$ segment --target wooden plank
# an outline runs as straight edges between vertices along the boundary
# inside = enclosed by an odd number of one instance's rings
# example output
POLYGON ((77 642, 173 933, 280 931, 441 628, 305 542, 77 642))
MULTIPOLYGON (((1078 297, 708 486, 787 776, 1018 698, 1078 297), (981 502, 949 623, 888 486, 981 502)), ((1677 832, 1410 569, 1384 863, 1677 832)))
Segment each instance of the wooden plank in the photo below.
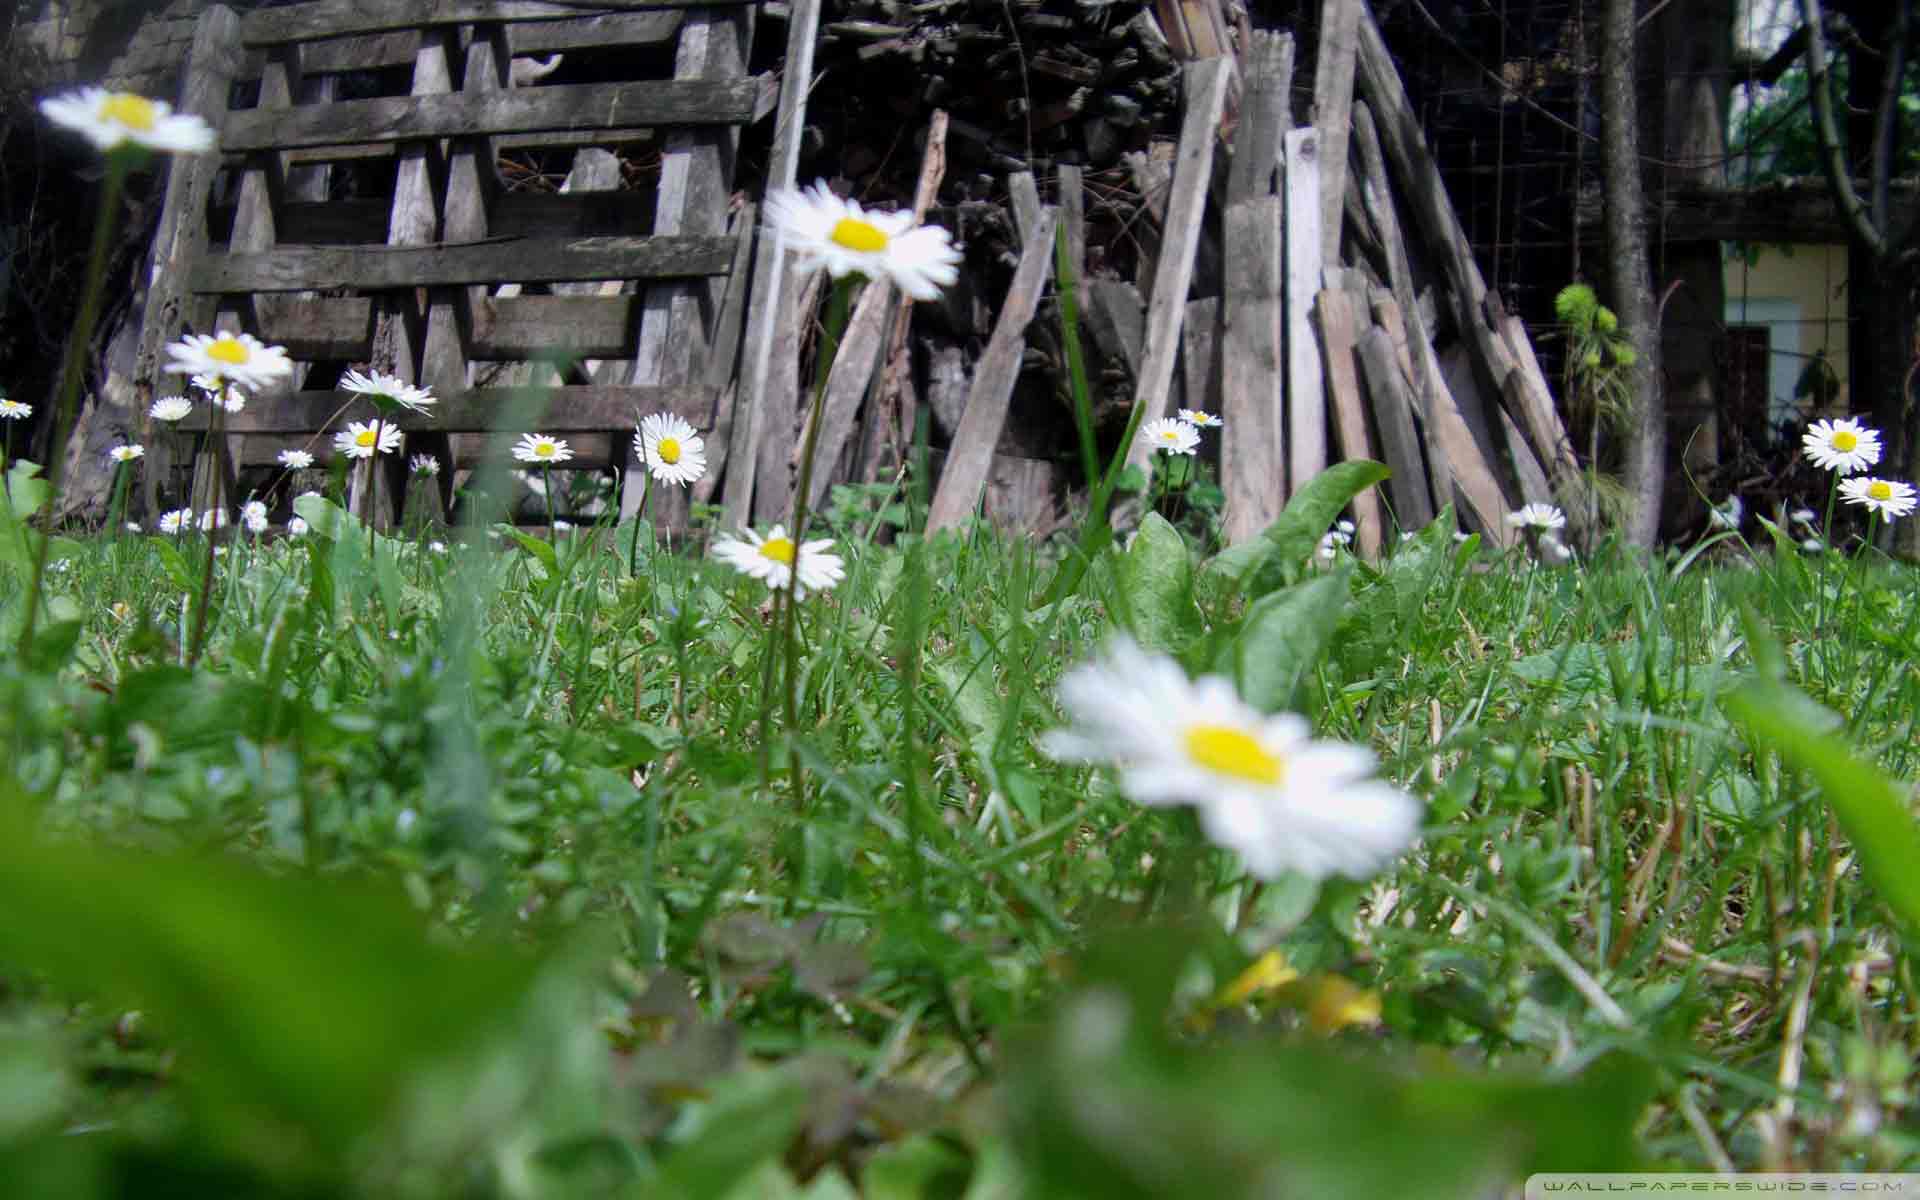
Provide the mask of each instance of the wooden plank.
MULTIPOLYGON (((1448 470, 1444 477, 1435 468, 1433 476, 1436 499, 1450 495, 1458 498, 1461 524, 1484 532, 1496 546, 1507 545, 1513 532, 1504 522, 1505 514, 1515 507, 1507 497, 1495 471, 1491 445, 1482 445, 1476 438, 1455 397, 1447 387, 1431 344, 1420 338, 1409 347, 1416 375, 1426 378, 1424 426, 1431 462, 1445 461, 1448 470), (1449 486, 1442 489, 1443 477, 1449 486)), ((1390 298, 1382 297, 1385 304, 1396 308, 1390 298)))
MULTIPOLYGON (((1183 320, 1214 164, 1213 149, 1230 79, 1231 59, 1216 57, 1187 65, 1183 73, 1185 109, 1159 258, 1157 263, 1147 319, 1146 342, 1136 382, 1134 403, 1143 410, 1143 421, 1165 417, 1183 320)), ((1150 475, 1152 448, 1137 440, 1127 451, 1126 463, 1150 475)))
MULTIPOLYGON (((149 467, 142 473, 144 502, 149 513, 161 511, 161 487, 171 475, 173 461, 170 439, 156 436, 146 410, 157 395, 178 393, 185 384, 184 377, 164 373, 164 346, 189 325, 205 326, 193 319, 196 306, 205 303, 186 287, 186 266, 204 254, 207 235, 204 213, 220 163, 213 155, 174 155, 166 157, 165 191, 158 225, 147 261, 145 306, 133 373, 134 395, 140 410, 132 415, 146 435, 140 439, 148 447, 149 467)), ((199 115, 218 128, 238 65, 238 18, 231 10, 219 5, 202 13, 196 26, 179 93, 178 111, 199 115)))
POLYGON ((1222 533, 1231 545, 1257 535, 1279 516, 1285 496, 1281 432, 1283 410, 1283 200, 1270 194, 1231 204, 1225 213, 1226 281, 1222 365, 1221 413, 1224 421, 1221 449, 1221 480, 1226 499, 1222 533))
MULTIPOLYGON (((1321 292, 1314 312, 1322 341, 1325 368, 1337 442, 1343 460, 1377 459, 1369 433, 1357 370, 1356 323, 1351 301, 1343 290, 1331 287, 1321 292)), ((1356 549, 1363 558, 1376 559, 1383 548, 1386 528, 1377 489, 1369 487, 1354 498, 1356 549)))
MULTIPOLYGON (((592 385, 544 387, 464 389, 441 396, 429 414, 401 413, 393 422, 408 432, 437 431, 452 433, 504 432, 513 434, 536 431, 565 435, 631 428, 634 412, 673 411, 700 429, 712 428, 717 393, 702 384, 665 387, 592 385), (525 408, 524 424, 509 424, 506 417, 525 408), (529 407, 524 402, 529 398, 538 401, 529 407)), ((350 406, 365 404, 355 393, 328 390, 264 394, 251 400, 242 412, 225 416, 224 425, 234 434, 272 434, 307 433, 324 427, 350 406)), ((207 406, 201 405, 179 425, 187 431, 204 431, 208 420, 207 406)))
MULTIPOLYGON (((868 413, 868 427, 862 451, 861 478, 879 482, 883 472, 893 472, 896 464, 905 463, 915 421, 917 401, 913 389, 908 341, 914 299, 903 295, 896 310, 880 381, 868 413)), ((945 141, 948 125, 947 113, 937 109, 929 122, 920 173, 917 180, 913 206, 914 222, 922 224, 935 199, 946 167, 945 141)))
MULTIPOLYGON (((1226 195, 1229 205, 1275 193, 1284 135, 1291 126, 1289 102, 1294 66, 1294 43, 1290 33, 1257 31, 1245 59, 1245 87, 1242 98, 1226 195)), ((1231 272, 1233 251, 1229 247, 1227 270, 1231 272)))
MULTIPOLYGON (((514 41, 518 54, 541 57, 578 50, 641 49, 669 42, 676 36, 683 17, 683 10, 658 10, 644 12, 607 14, 521 23, 514 26, 514 41)), ((424 26, 411 24, 404 28, 303 43, 308 74, 330 74, 376 70, 413 63, 424 26)), ((239 77, 243 79, 258 77, 265 55, 257 46, 249 51, 239 77)))
POLYGON ((1321 214, 1322 256, 1327 263, 1338 259, 1348 167, 1348 138, 1357 54, 1358 22, 1362 5, 1355 0, 1321 0, 1319 34, 1314 81, 1314 126, 1320 133, 1321 163, 1321 214))
POLYGON ((1410 395, 1424 445, 1429 481, 1436 508, 1449 501, 1454 489, 1453 460, 1440 434, 1435 410, 1438 404, 1435 384, 1422 365, 1417 367, 1404 319, 1390 294, 1373 288, 1374 295, 1367 295, 1359 311, 1366 311, 1365 304, 1371 303, 1374 322, 1388 337, 1410 395))
POLYGON ((1014 220, 1016 236, 1023 244, 1039 219, 1042 206, 1035 176, 1032 171, 1015 171, 1008 176, 1008 185, 1010 205, 1014 220))
POLYGON ((1358 353, 1384 450, 1384 459, 1395 475, 1387 482, 1397 521, 1402 529, 1419 529, 1430 523, 1435 515, 1434 501, 1430 496, 1421 443, 1412 423, 1413 399, 1395 358, 1388 334, 1376 327, 1368 329, 1358 340, 1358 353))
POLYGON ((1323 260, 1320 224, 1320 172, 1318 131, 1309 128, 1292 130, 1285 135, 1286 208, 1285 253, 1286 288, 1285 301, 1287 405, 1286 445, 1289 498, 1326 468, 1328 447, 1325 391, 1318 346, 1311 319, 1312 306, 1320 290, 1323 260))
POLYGON ((929 510, 927 529, 929 534, 960 525, 972 515, 979 501, 1004 424, 1025 347, 1025 330, 1033 317, 1042 288, 1051 273, 1056 210, 1047 208, 1023 244, 1021 258, 987 346, 975 368, 964 414, 957 430, 929 510))
MULTIPOLYGON (((725 245, 730 266, 736 239, 725 236, 733 161, 738 143, 738 129, 678 129, 667 136, 661 159, 654 230, 655 235, 709 237, 725 245)), ((638 345, 627 383, 644 386, 678 386, 692 383, 712 337, 707 318, 719 307, 720 293, 704 279, 674 279, 647 287, 638 345)), ((745 58, 757 8, 701 9, 691 12, 683 23, 675 55, 675 83, 746 87, 750 93, 758 89, 745 79, 745 58)), ((651 517, 660 528, 684 529, 690 516, 685 489, 658 490, 651 517)), ((629 448, 622 494, 622 516, 634 515, 644 492, 644 466, 629 448)))
POLYGON ((374 301, 366 297, 310 298, 292 303, 269 303, 264 297, 255 304, 260 320, 258 334, 263 341, 284 346, 291 358, 300 361, 337 360, 362 361, 370 355, 374 301))
MULTIPOLYGON (((1554 405, 1553 398, 1520 318, 1497 308, 1491 315, 1502 335, 1501 343, 1516 363, 1506 394, 1516 404, 1535 449, 1546 466, 1557 494, 1564 496, 1584 495, 1585 482, 1571 441, 1554 405)), ((1497 295, 1488 293, 1489 306, 1497 303, 1497 295)), ((1570 524, 1577 518, 1569 512, 1570 524)))
MULTIPOLYGON (((778 431, 780 418, 791 422, 792 407, 769 419, 769 381, 775 377, 773 355, 784 299, 797 299, 787 278, 785 239, 777 234, 760 237, 753 268, 753 292, 750 296, 745 358, 729 443, 729 468, 721 520, 724 528, 742 528, 755 513, 754 496, 757 481, 769 493, 785 481, 759 479, 761 443, 768 431, 778 431)), ((786 54, 766 185, 769 192, 795 187, 807 96, 813 81, 813 62, 821 0, 793 0, 789 8, 786 54)), ((794 309, 785 309, 791 325, 794 309)))
POLYGON ((715 422, 707 438, 708 472, 691 486, 690 497, 694 504, 711 504, 726 469, 731 445, 731 425, 736 416, 737 374, 748 300, 752 290, 751 265, 757 238, 759 208, 748 202, 734 216, 735 257, 728 273, 726 292, 717 316, 701 382, 719 397, 715 422))
POLYGON ((374 98, 276 111, 260 109, 229 113, 221 133, 222 148, 229 152, 387 142, 462 135, 525 134, 664 125, 744 124, 752 120, 759 84, 745 77, 548 86, 525 89, 374 98))
POLYGON ((1182 326, 1182 372, 1181 407, 1212 414, 1220 414, 1220 344, 1221 302, 1218 296, 1189 300, 1182 326))
MULTIPOLYGON (((1456 342, 1440 359, 1442 377, 1453 394, 1461 398, 1463 409, 1469 406, 1466 398, 1471 397, 1480 411, 1490 413, 1497 424, 1490 432, 1495 451, 1510 466, 1522 503, 1554 503, 1554 497, 1545 472, 1520 429, 1501 403, 1487 404, 1483 397, 1477 396, 1478 383, 1468 352, 1456 342)), ((1475 430, 1476 441, 1482 435, 1475 430)))
POLYGON ((493 239, 475 243, 397 246, 385 248, 281 247, 259 254, 205 256, 190 269, 190 290, 202 293, 263 292, 345 288, 369 290, 496 283, 504 281, 531 283, 636 278, 668 279, 721 275, 732 260, 733 239, 721 236, 657 237, 627 238, 549 238, 493 239))
MULTIPOLYGON (((893 288, 885 279, 869 281, 856 303, 836 351, 820 408, 821 430, 815 450, 815 468, 810 480, 806 502, 808 510, 817 510, 832 479, 831 464, 838 462, 854 427, 855 418, 873 378, 892 310, 893 288)), ((811 413, 789 455, 789 468, 797 481, 812 418, 811 413)))
MULTIPOLYGON (((626 236, 644 234, 652 225, 655 199, 645 191, 612 190, 568 193, 502 192, 489 207, 487 229, 495 237, 563 236, 568 237, 626 236)), ((276 209, 276 227, 280 244, 317 245, 364 245, 385 242, 391 205, 388 199, 342 199, 338 200, 284 202, 276 209)), ((233 209, 215 205, 211 218, 217 230, 233 209)))
POLYGON ((1084 297, 1086 272, 1086 240, 1085 193, 1082 169, 1078 165, 1062 164, 1057 167, 1057 186, 1059 205, 1067 243, 1068 260, 1078 292, 1084 297))
POLYGON ((751 0, 595 0, 591 3, 543 3, 536 0, 438 0, 430 5, 397 4, 390 0, 315 0, 309 3, 252 11, 241 21, 238 40, 251 47, 424 27, 489 22, 551 21, 613 14, 746 4, 751 0))

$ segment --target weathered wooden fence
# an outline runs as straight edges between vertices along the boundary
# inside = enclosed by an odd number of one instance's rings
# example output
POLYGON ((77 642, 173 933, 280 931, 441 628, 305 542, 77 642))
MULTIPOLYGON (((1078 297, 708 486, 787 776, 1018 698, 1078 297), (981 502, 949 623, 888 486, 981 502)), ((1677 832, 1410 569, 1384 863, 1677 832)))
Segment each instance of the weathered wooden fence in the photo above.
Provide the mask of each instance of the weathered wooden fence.
MULTIPOLYGON (((637 469, 627 436, 637 412, 670 410, 711 431, 738 346, 754 220, 751 205, 729 213, 737 130, 771 105, 771 89, 745 74, 756 8, 736 0, 552 0, 319 0, 240 16, 221 6, 203 14, 183 86, 182 107, 205 115, 221 134, 221 158, 178 158, 170 168, 136 376, 149 395, 180 390, 182 380, 159 373, 164 345, 185 330, 242 329, 287 346, 300 365, 291 382, 223 418, 227 445, 203 449, 194 479, 196 505, 221 471, 230 497, 234 470, 329 427, 353 398, 331 387, 343 366, 359 363, 432 388, 439 401, 430 414, 402 416, 410 447, 442 458, 441 487, 451 488, 459 460, 476 454, 483 434, 534 429, 573 438, 580 466, 637 469), (574 154, 566 188, 511 187, 499 170, 502 153, 574 154), (514 63, 559 53, 591 61, 596 82, 522 85, 514 63), (641 146, 654 163, 652 188, 627 186, 609 149, 641 146), (532 393, 498 384, 528 380, 514 363, 537 358, 564 362, 557 385, 532 393), (260 62, 258 98, 249 108, 229 105, 251 61, 260 62), (363 93, 371 80, 392 93, 343 99, 347 78, 363 93), (348 195, 338 174, 349 169, 360 189, 348 195)), ((203 404, 185 427, 204 432, 210 415, 203 404)), ((309 445, 324 461, 328 442, 310 437, 309 445)))

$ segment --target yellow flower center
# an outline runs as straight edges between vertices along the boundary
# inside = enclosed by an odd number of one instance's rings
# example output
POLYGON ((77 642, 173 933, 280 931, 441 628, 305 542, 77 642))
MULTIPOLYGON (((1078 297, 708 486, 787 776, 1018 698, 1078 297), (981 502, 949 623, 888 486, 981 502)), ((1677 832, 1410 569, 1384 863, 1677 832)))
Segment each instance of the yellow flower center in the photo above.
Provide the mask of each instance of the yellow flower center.
POLYGON ((656 449, 657 454, 663 462, 670 465, 676 464, 681 460, 682 451, 678 439, 670 437, 659 439, 656 449))
POLYGON ((1163 441, 1170 443, 1177 443, 1179 440, 1179 436, 1176 430, 1169 429, 1162 432, 1161 437, 1163 441))
POLYGON ((850 217, 839 219, 829 236, 831 241, 845 248, 862 253, 879 253, 886 249, 889 239, 883 231, 871 223, 850 217))
POLYGON ((1893 497, 1893 490, 1887 482, 1877 480, 1870 483, 1866 489, 1866 494, 1871 498, 1878 501, 1890 501, 1893 497))
POLYGON ((1268 785, 1276 785, 1284 781, 1285 763, 1264 749, 1254 737, 1239 729, 1213 725, 1196 725, 1185 732, 1185 746, 1188 756, 1196 763, 1214 772, 1268 785))
POLYGON ((1213 418, 1207 413, 1203 411, 1196 411, 1193 415, 1195 424, 1207 424, 1211 422, 1213 418))
POLYGON ((1831 437, 1831 444, 1833 448, 1843 453, 1848 453, 1854 451, 1858 444, 1858 439, 1854 433, 1845 429, 1835 431, 1831 437))
POLYGON ((358 447, 369 448, 376 446, 377 436, 376 430, 372 428, 367 428, 358 433, 355 437, 355 442, 358 447))
POLYGON ((151 131, 156 123, 157 111, 153 102, 143 97, 127 93, 116 93, 109 96, 101 106, 100 117, 126 127, 144 132, 151 131))
POLYGON ((759 548, 760 554, 765 558, 791 567, 795 561, 796 546, 793 540, 783 536, 769 538, 762 542, 759 548))
POLYGON ((533 450, 536 457, 543 458, 549 458, 554 455, 556 448, 555 444, 550 442, 541 442, 534 445, 533 450))
POLYGON ((206 352, 208 357, 224 363, 236 365, 244 364, 249 360, 250 354, 247 346, 239 340, 230 338, 221 338, 208 345, 206 352))

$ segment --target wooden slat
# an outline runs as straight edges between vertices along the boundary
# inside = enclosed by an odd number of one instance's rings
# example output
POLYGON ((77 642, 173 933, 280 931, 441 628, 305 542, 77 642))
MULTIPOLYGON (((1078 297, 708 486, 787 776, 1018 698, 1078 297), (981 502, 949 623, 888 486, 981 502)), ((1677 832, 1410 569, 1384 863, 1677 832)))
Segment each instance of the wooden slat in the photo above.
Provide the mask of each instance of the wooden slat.
MULTIPOLYGON (((1146 345, 1136 382, 1135 403, 1144 409, 1143 421, 1166 416, 1173 372, 1214 162, 1214 147, 1230 77, 1231 59, 1218 57, 1187 65, 1184 69, 1185 110, 1164 229, 1164 238, 1155 270, 1147 320, 1146 345)), ((1127 449, 1127 463, 1149 475, 1152 448, 1139 440, 1127 449)))
MULTIPOLYGON (((683 10, 662 10, 529 22, 516 25, 514 41, 518 54, 541 56, 585 49, 648 48, 670 41, 676 34, 683 18, 683 10)), ((423 27, 415 25, 400 29, 304 43, 306 68, 311 75, 375 70, 413 63, 423 27)), ((265 57, 257 46, 248 53, 240 78, 257 77, 265 57)))
MULTIPOLYGON (((755 499, 756 489, 770 497, 786 483, 762 473, 763 438, 770 443, 789 432, 793 408, 783 369, 785 358, 775 358, 777 331, 794 325, 792 309, 782 312, 781 301, 797 297, 797 283, 788 276, 784 238, 778 235, 761 237, 755 256, 746 339, 746 351, 729 442, 729 470, 723 498, 722 527, 738 529, 763 510, 755 499)), ((805 120, 806 98, 813 81, 813 61, 821 0, 794 0, 789 9, 786 55, 766 185, 768 192, 794 188, 805 120)), ((784 510, 783 497, 774 511, 784 510)))
MULTIPOLYGON (((817 511, 832 478, 831 466, 838 461, 854 425, 856 415, 870 387, 889 322, 895 290, 887 280, 869 281, 856 302, 836 351, 821 408, 822 429, 816 444, 815 468, 809 482, 808 509, 817 511)), ((789 455, 790 470, 797 481, 811 416, 789 455)))
POLYGON ((1246 77, 1227 188, 1228 205, 1274 193, 1284 134, 1291 125, 1289 100, 1294 70, 1294 43, 1291 34, 1258 30, 1246 59, 1246 77))
POLYGON ((745 124, 752 119, 759 84, 748 78, 720 80, 696 79, 535 87, 528 89, 377 98, 279 110, 245 110, 229 113, 221 132, 222 148, 230 152, 269 149, 287 149, 466 135, 542 133, 623 126, 745 124))
POLYGON ((980 498, 1005 421, 1025 345, 1025 331, 1033 317, 1042 287, 1051 272, 1057 209, 1045 208, 1024 245, 1019 264, 986 349, 977 364, 959 428, 955 435, 929 510, 927 529, 929 534, 961 524, 971 516, 980 498))
POLYGON ((1322 0, 1314 82, 1314 126, 1320 135, 1321 189, 1320 206, 1323 259, 1330 263, 1338 259, 1348 165, 1348 138, 1357 52, 1357 26, 1361 5, 1354 0, 1322 0))
POLYGON ((1256 536, 1280 515, 1284 495, 1284 471, 1281 451, 1283 314, 1282 199, 1270 194, 1231 204, 1225 214, 1226 280, 1221 412, 1225 424, 1221 444, 1221 478, 1226 497, 1223 533, 1230 544, 1256 536))
POLYGON ((404 4, 389 0, 313 0, 313 2, 251 12, 241 21, 240 40, 249 47, 377 33, 412 28, 486 22, 533 22, 594 16, 607 13, 628 13, 745 4, 751 0, 598 0, 592 3, 559 3, 534 0, 437 0, 432 4, 404 4))
MULTIPOLYGON (((644 235, 651 227, 655 200, 646 190, 612 190, 575 193, 506 192, 498 196, 489 209, 487 228, 493 237, 584 237, 644 235)), ((386 240, 391 204, 387 199, 346 199, 281 203, 276 210, 277 241, 284 245, 377 245, 386 240)), ((233 209, 216 205, 210 218, 216 233, 231 221, 233 209)))
POLYGON ((369 357, 373 329, 374 301, 367 297, 294 298, 260 297, 254 303, 259 322, 258 335, 265 343, 282 345, 293 359, 308 362, 324 360, 362 361, 369 357))
MULTIPOLYGON (((1320 333, 1336 436, 1343 460, 1377 459, 1365 415, 1365 406, 1358 379, 1355 317, 1351 303, 1344 290, 1330 288, 1322 290, 1314 312, 1320 333)), ((1377 489, 1369 487, 1354 497, 1357 551, 1363 558, 1376 559, 1384 543, 1385 525, 1377 489)))
POLYGON ((1308 128, 1289 131, 1285 137, 1286 209, 1285 252, 1286 288, 1285 302, 1287 403, 1286 445, 1289 498, 1326 468, 1328 448, 1325 387, 1311 316, 1312 307, 1320 289, 1323 263, 1320 223, 1320 172, 1318 131, 1308 128))
MULTIPOLYGON (((481 432, 542 432, 564 435, 632 427, 634 412, 672 411, 702 430, 713 426, 716 392, 703 385, 668 387, 594 385, 520 388, 475 388, 444 395, 428 414, 403 413, 393 422, 408 431, 481 432), (504 425, 503 420, 530 396, 540 402, 530 406, 525 427, 504 425)), ((321 428, 343 411, 364 412, 365 400, 352 393, 337 391, 309 391, 255 396, 241 413, 225 416, 224 425, 233 434, 307 433, 321 428)), ((190 431, 205 430, 208 415, 204 404, 179 425, 190 431)))
POLYGON ((556 239, 542 238, 491 240, 477 243, 381 248, 280 248, 256 255, 207 255, 191 269, 191 290, 201 293, 263 292, 342 288, 370 290, 478 284, 517 281, 526 283, 587 281, 614 278, 688 278, 724 274, 731 260, 734 239, 723 237, 681 237, 556 239))
MULTIPOLYGON (((1360 337, 1358 344, 1359 357, 1383 444, 1385 462, 1394 472, 1387 485, 1398 522, 1402 529, 1419 529, 1432 522, 1435 512, 1423 463, 1422 447, 1410 417, 1413 401, 1387 334, 1375 326, 1360 337)), ((1330 289, 1321 298, 1337 294, 1330 289)))

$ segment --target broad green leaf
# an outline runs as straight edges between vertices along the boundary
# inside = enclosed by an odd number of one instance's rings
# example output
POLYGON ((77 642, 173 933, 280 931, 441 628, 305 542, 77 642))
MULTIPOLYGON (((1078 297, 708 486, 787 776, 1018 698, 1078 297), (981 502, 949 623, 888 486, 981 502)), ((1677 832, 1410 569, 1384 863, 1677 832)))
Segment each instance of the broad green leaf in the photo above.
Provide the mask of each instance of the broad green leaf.
POLYGON ((1748 683, 1722 699, 1728 713, 1746 727, 1752 740, 1777 752, 1786 763, 1812 774, 1856 849, 1864 872, 1899 918, 1909 937, 1920 936, 1920 875, 1913 866, 1920 861, 1920 829, 1916 826, 1907 792, 1859 757, 1838 733, 1840 718, 1788 685, 1765 680, 1748 683))
POLYGON ((544 567, 550 577, 558 571, 558 561, 557 554, 552 544, 545 539, 537 538, 512 526, 500 526, 506 530, 521 547, 536 558, 544 567))
POLYGON ((1234 673, 1242 699, 1260 711, 1271 712, 1294 707, 1299 684, 1322 656, 1348 601, 1352 568, 1344 566, 1307 582, 1262 596, 1249 610, 1233 647, 1234 673))
POLYGON ((862 1194, 869 1200, 941 1200, 962 1195, 969 1184, 973 1169, 971 1159, 955 1145, 928 1134, 918 1134, 879 1150, 869 1161, 862 1175, 862 1194))
POLYGON ((356 518, 339 506, 317 493, 306 493, 294 498, 293 506, 295 513, 308 522, 311 532, 326 538, 337 539, 355 532, 364 537, 364 527, 356 518))
POLYGON ((524 957, 488 947, 452 948, 430 936, 401 896, 359 884, 275 877, 228 859, 138 852, 38 838, 13 811, 0 816, 0 951, 11 963, 43 971, 57 986, 140 1007, 179 1049, 182 1085, 236 1155, 267 1165, 339 1161, 363 1134, 379 1125, 410 1073, 464 1045, 518 1004, 536 965, 524 957))
POLYGON ((1134 639, 1143 647, 1176 654, 1187 639, 1198 617, 1192 601, 1192 570, 1188 547, 1179 532, 1157 513, 1147 513, 1130 546, 1118 562, 1118 606, 1134 639))
POLYGON ((725 1196, 762 1164, 779 1158, 799 1129, 807 1102, 807 1089, 794 1072, 764 1071, 730 1076, 716 1085, 714 1098, 700 1106, 686 1123, 686 1138, 667 1158, 647 1194, 693 1200, 725 1196))
POLYGON ((1259 537, 1216 556, 1207 566, 1206 574, 1226 581, 1230 588, 1256 597, 1300 578, 1319 541, 1356 495, 1388 478, 1391 473, 1382 463, 1360 459, 1336 464, 1315 477, 1293 497, 1279 517, 1259 537))

